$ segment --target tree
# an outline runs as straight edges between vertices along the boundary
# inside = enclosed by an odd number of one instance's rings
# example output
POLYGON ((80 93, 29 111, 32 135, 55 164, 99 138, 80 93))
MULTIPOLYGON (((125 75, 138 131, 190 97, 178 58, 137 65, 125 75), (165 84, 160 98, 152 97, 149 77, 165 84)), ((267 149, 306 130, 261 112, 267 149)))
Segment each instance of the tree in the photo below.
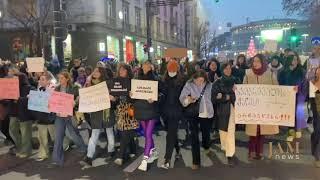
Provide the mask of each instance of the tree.
POLYGON ((311 30, 311 34, 318 35, 320 32, 320 28, 319 30, 320 24, 320 20, 319 22, 320 16, 320 0, 282 0, 283 9, 288 15, 297 14, 305 17, 309 20, 311 25, 310 30, 311 30))
POLYGON ((252 37, 251 37, 249 45, 247 52, 247 54, 250 58, 255 56, 257 52, 256 51, 254 40, 252 37))
POLYGON ((29 50, 30 56, 34 56, 34 49, 37 56, 42 56, 42 45, 43 33, 42 29, 45 22, 52 7, 52 0, 9 0, 6 11, 8 15, 8 19, 6 22, 11 24, 17 27, 21 27, 27 31, 29 35, 29 50), (33 46, 36 45, 36 47, 33 46))
POLYGON ((208 42, 209 32, 208 28, 209 26, 209 22, 203 22, 196 28, 195 35, 195 41, 197 53, 197 57, 201 57, 201 55, 205 55, 203 56, 206 57, 208 53, 209 45, 207 42, 208 42))

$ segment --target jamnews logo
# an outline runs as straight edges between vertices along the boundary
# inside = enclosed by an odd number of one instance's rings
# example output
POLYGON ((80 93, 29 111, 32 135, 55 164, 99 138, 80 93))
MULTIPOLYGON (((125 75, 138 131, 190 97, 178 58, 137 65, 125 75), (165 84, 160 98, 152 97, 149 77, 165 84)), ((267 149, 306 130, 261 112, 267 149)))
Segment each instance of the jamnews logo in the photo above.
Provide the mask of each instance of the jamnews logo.
POLYGON ((290 142, 282 143, 282 144, 278 142, 278 143, 274 145, 272 142, 269 142, 269 153, 268 157, 269 159, 284 160, 299 160, 301 157, 299 149, 300 142, 295 142, 295 144, 294 144, 290 142), (287 148, 282 148, 285 147, 287 148))

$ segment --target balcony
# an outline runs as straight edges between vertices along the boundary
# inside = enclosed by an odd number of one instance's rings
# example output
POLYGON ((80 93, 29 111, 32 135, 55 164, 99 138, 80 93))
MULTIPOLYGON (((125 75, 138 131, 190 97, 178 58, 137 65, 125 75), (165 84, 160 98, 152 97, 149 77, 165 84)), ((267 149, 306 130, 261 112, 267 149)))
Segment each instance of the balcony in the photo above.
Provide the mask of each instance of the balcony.
POLYGON ((156 37, 157 40, 162 41, 163 39, 163 35, 159 32, 157 32, 156 37))
POLYGON ((123 23, 123 31, 128 32, 132 32, 133 28, 132 30, 132 25, 128 23, 123 23))
POLYGON ((135 26, 135 32, 136 34, 141 36, 142 34, 143 36, 143 31, 141 27, 142 26, 135 26))
POLYGON ((106 17, 106 21, 107 25, 109 25, 111 27, 115 27, 116 25, 116 19, 112 17, 106 17))
POLYGON ((170 24, 173 25, 177 25, 177 19, 175 17, 171 16, 170 19, 170 24))

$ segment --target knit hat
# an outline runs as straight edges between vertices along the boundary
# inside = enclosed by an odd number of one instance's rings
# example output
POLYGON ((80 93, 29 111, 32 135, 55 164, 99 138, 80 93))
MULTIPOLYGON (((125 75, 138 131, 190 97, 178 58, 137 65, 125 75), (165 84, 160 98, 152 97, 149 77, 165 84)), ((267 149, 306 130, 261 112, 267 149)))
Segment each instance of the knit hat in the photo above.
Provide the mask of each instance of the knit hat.
POLYGON ((179 68, 179 64, 174 60, 170 60, 167 65, 167 68, 168 72, 177 72, 179 68))

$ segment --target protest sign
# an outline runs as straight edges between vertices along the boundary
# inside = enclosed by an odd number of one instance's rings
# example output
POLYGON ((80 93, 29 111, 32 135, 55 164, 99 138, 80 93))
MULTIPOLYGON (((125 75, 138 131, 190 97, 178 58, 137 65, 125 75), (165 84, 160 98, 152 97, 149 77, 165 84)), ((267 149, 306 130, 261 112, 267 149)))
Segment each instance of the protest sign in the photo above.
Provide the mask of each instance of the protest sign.
POLYGON ((32 89, 29 94, 28 107, 29 110, 31 110, 35 111, 48 113, 49 111, 48 106, 50 94, 49 92, 33 91, 32 89))
POLYGON ((19 96, 20 98, 19 83, 19 79, 17 78, 0 78, 0 99, 11 99, 18 100, 19 96))
POLYGON ((132 81, 131 79, 131 90, 132 96, 131 98, 135 99, 139 99, 146 100, 151 99, 154 101, 158 101, 158 81, 154 81, 140 80, 133 79, 132 81))
POLYGON ((27 68, 28 68, 28 72, 43 72, 44 70, 44 65, 45 61, 44 58, 40 57, 34 57, 32 58, 26 58, 27 68))
POLYGON ((189 49, 183 48, 167 48, 169 49, 165 49, 164 53, 164 57, 175 58, 180 58, 187 57, 188 53, 187 54, 188 50, 189 49))
POLYGON ((74 95, 69 94, 61 92, 54 91, 49 98, 49 112, 58 113, 71 116, 73 115, 74 99, 74 95))
POLYGON ((266 40, 265 43, 264 50, 268 52, 276 52, 278 47, 278 42, 275 40, 266 40))
POLYGON ((295 123, 295 111, 296 93, 293 86, 286 86, 264 85, 257 85, 250 84, 246 85, 237 85, 236 88, 235 118, 236 124, 255 124, 272 125, 276 125, 294 127, 295 123))
POLYGON ((111 106, 109 97, 109 93, 108 88, 105 81, 98 84, 87 88, 85 88, 79 89, 79 93, 80 97, 79 102, 79 112, 95 112, 100 111, 105 109, 109 109, 111 106))
POLYGON ((127 78, 123 79, 125 78, 115 78, 112 85, 110 89, 110 94, 113 96, 128 96, 129 94, 129 93, 131 86, 131 80, 127 78))

